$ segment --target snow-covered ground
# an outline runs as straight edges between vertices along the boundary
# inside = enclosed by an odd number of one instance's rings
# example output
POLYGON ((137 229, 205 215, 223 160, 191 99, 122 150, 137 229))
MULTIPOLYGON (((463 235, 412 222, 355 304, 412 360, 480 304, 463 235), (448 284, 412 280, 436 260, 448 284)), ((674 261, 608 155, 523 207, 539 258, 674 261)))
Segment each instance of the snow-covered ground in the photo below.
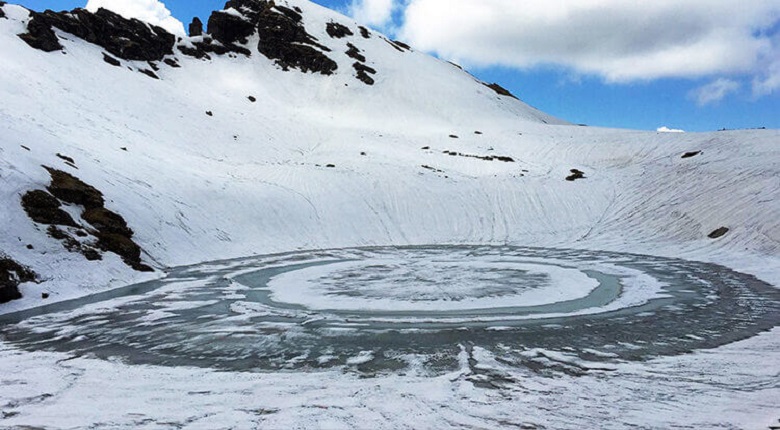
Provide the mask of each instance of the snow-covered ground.
POLYGON ((587 428, 621 429, 626 428, 659 429, 688 428, 765 429, 778 421, 778 388, 777 365, 780 360, 780 333, 776 330, 751 339, 714 350, 647 362, 620 364, 615 370, 594 372, 587 375, 545 378, 504 365, 481 351, 474 351, 480 367, 470 368, 464 351, 462 369, 436 378, 414 373, 366 378, 353 371, 250 373, 226 372, 178 367, 131 366, 119 363, 45 352, 27 353, 3 345, 0 355, 4 428, 25 425, 49 428, 90 428, 135 429, 366 428, 389 429, 492 428, 564 429, 587 428), (492 372, 505 379, 500 389, 478 388, 472 381, 492 372))
MULTIPOLYGON (((22 194, 50 183, 42 164, 66 171, 104 192, 107 208, 124 216, 144 251, 143 261, 159 269, 216 260, 291 251, 389 245, 491 244, 629 252, 722 264, 778 287, 780 280, 780 130, 758 130, 705 133, 661 133, 573 126, 498 94, 453 65, 416 52, 400 52, 378 34, 362 39, 355 22, 306 1, 297 0, 308 31, 330 48, 339 68, 333 76, 283 71, 260 54, 199 60, 178 54, 179 69, 160 64, 159 81, 137 72, 148 64, 124 61, 119 68, 104 63, 101 49, 60 32, 65 52, 45 53, 31 48, 15 35, 24 32, 28 11, 13 5, 2 6, 7 18, 0 18, 0 140, 1 251, 40 274, 45 283, 21 285, 24 299, 0 306, 5 313, 95 293, 162 275, 136 273, 110 253, 97 263, 67 251, 27 217, 19 202, 22 194), (345 43, 357 45, 377 72, 373 87, 356 81, 345 43), (325 33, 325 23, 334 20, 352 28, 356 36, 334 40, 325 33), (584 171, 586 179, 565 181, 572 168, 584 171), (468 155, 512 157, 513 162, 489 161, 468 155), (718 240, 706 236, 721 226, 731 230, 718 240), (72 157, 77 168, 67 165, 57 154, 72 157)), ((698 426, 702 428, 763 428, 779 418, 780 331, 775 330, 738 343, 683 356, 617 364, 617 369, 578 376, 539 377, 503 364, 485 350, 465 351, 461 371, 437 377, 414 373, 363 378, 348 369, 311 372, 247 373, 132 365, 54 352, 25 352, 6 342, 0 343, 0 426, 30 425, 51 428, 206 428, 455 427, 600 428, 698 426), (506 375, 506 386, 496 390, 479 389, 472 380, 482 372, 506 375)))

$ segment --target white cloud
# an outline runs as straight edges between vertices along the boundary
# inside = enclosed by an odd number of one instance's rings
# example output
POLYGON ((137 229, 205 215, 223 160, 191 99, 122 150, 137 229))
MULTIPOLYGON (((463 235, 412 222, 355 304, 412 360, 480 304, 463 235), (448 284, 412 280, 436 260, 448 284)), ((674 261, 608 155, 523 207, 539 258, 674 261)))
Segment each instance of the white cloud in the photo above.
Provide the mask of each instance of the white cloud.
MULTIPOLYGON (((765 72, 753 79, 752 89, 754 97, 760 97, 769 95, 780 89, 780 55, 778 55, 766 68, 765 72)), ((776 50, 780 53, 780 49, 776 50)))
POLYGON ((684 0, 627 1, 623 0, 408 0, 399 37, 420 49, 435 52, 441 56, 471 66, 484 67, 498 65, 521 68, 548 65, 564 66, 582 74, 595 74, 610 82, 627 82, 672 77, 698 77, 731 74, 755 74, 763 55, 780 57, 780 49, 774 48, 768 36, 761 32, 780 20, 780 3, 776 0, 684 0))
POLYGON ((359 22, 364 23, 371 26, 382 27, 390 22, 395 5, 393 0, 353 0, 347 12, 359 22))
POLYGON ((710 83, 693 90, 689 93, 689 97, 696 101, 698 105, 702 106, 718 102, 728 95, 737 92, 741 86, 740 83, 730 79, 720 78, 710 83))
POLYGON ((670 133, 683 133, 686 131, 679 129, 674 129, 664 126, 657 129, 657 132, 670 133))
POLYGON ((185 35, 184 26, 181 22, 172 16, 170 12, 163 3, 157 0, 88 0, 86 9, 93 12, 100 8, 108 9, 126 18, 135 18, 148 23, 159 26, 176 35, 185 35))

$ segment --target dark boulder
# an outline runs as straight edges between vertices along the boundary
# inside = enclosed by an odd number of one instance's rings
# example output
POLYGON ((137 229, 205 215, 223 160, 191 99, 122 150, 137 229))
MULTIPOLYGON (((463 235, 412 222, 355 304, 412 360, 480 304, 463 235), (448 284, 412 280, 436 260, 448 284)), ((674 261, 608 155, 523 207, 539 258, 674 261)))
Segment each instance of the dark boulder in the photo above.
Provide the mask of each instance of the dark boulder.
POLYGON ((16 300, 23 297, 18 289, 19 284, 25 282, 37 282, 37 275, 33 271, 8 258, 0 258, 0 303, 6 303, 12 300, 16 300))
POLYGON ((366 57, 359 52, 361 52, 359 48, 358 48, 354 45, 350 43, 347 43, 348 49, 346 52, 347 56, 356 60, 360 62, 366 62, 366 57))
POLYGON ((725 236, 730 230, 729 228, 725 227, 720 227, 709 234, 708 237, 711 239, 716 239, 725 236))
POLYGON ((203 32, 203 24, 201 20, 197 17, 194 17, 192 21, 189 25, 189 36, 192 37, 202 36, 203 32))
POLYGON ((398 45, 392 41, 388 40, 389 39, 384 39, 386 43, 387 43, 391 46, 396 50, 403 53, 404 52, 405 52, 403 48, 402 48, 398 45))
MULTIPOLYGON (((18 284, 14 285, 3 285, 3 281, 0 281, 0 303, 6 303, 15 300, 21 299, 22 295, 18 288, 18 284)), ((2 276, 2 272, 0 272, 0 276, 2 276)))
POLYGON ((34 222, 44 224, 76 227, 77 225, 71 216, 60 208, 61 204, 59 200, 45 191, 41 190, 34 190, 28 192, 23 195, 21 202, 23 208, 27 214, 34 222))
POLYGON ((571 175, 567 176, 565 179, 568 181, 574 181, 580 179, 585 179, 584 172, 583 172, 577 169, 570 169, 571 175))
POLYGON ((147 24, 137 19, 127 19, 102 7, 95 13, 79 8, 68 12, 55 12, 48 10, 42 13, 31 12, 31 19, 28 24, 28 33, 19 36, 34 48, 51 51, 63 48, 51 29, 55 27, 91 43, 101 46, 114 56, 126 60, 149 61, 160 61, 166 55, 172 54, 176 37, 160 27, 147 24))
POLYGON ((336 38, 338 39, 343 38, 349 36, 353 36, 354 34, 349 28, 341 24, 333 22, 326 23, 326 31, 328 35, 332 38, 336 38))
POLYGON ((407 51, 411 51, 413 49, 407 44, 396 40, 395 39, 392 43, 407 51))
POLYGON ((103 60, 107 63, 114 66, 118 67, 121 66, 121 62, 115 58, 105 53, 103 53, 103 60))
POLYGON ((688 152, 684 153, 681 157, 682 159, 691 158, 701 154, 701 151, 691 151, 693 152, 688 152))
POLYGON ((366 27, 360 26, 359 29, 362 37, 366 39, 368 39, 372 36, 370 36, 370 32, 366 27))
POLYGON ((6 18, 4 10, 2 8, 5 4, 4 2, 0 2, 0 18, 6 18))
POLYGON ((373 78, 368 74, 375 75, 377 70, 358 62, 354 62, 353 67, 357 73, 357 79, 368 85, 373 85, 375 82, 373 78))
POLYGON ((154 79, 160 79, 154 72, 154 71, 146 69, 139 69, 138 71, 141 73, 146 75, 154 79))
POLYGON ((49 172, 51 176, 51 184, 47 188, 50 193, 61 200, 69 203, 81 205, 88 209, 91 208, 101 208, 105 205, 102 193, 93 187, 83 182, 77 178, 65 172, 44 166, 49 172))

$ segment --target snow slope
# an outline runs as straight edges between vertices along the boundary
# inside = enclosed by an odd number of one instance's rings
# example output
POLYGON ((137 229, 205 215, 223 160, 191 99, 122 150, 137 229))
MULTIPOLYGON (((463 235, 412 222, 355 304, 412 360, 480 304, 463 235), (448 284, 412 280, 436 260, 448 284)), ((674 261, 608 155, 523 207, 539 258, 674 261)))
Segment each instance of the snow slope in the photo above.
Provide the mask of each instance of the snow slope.
MULTIPOLYGON (((540 112, 515 99, 499 95, 457 67, 415 51, 398 50, 377 33, 362 39, 354 21, 303 0, 277 1, 301 8, 307 30, 329 48, 339 67, 333 76, 283 70, 262 55, 215 55, 203 60, 176 53, 179 69, 160 64, 159 81, 137 72, 149 64, 123 60, 120 68, 104 63, 101 48, 60 32, 65 51, 47 53, 31 48, 16 35, 24 32, 29 13, 21 7, 5 4, 0 24, 0 196, 1 252, 41 274, 44 283, 22 285, 24 299, 0 306, 1 313, 42 305, 41 292, 51 293, 50 301, 77 297, 161 275, 135 273, 110 253, 100 262, 87 262, 82 255, 68 252, 27 217, 19 202, 25 191, 45 188, 50 179, 42 164, 67 171, 104 192, 107 207, 126 218, 144 252, 143 260, 158 269, 213 260, 296 250, 379 245, 452 244, 504 244, 633 252, 714 262, 754 275, 777 286, 780 280, 780 130, 755 130, 676 134, 574 126, 540 112), (372 87, 355 79, 352 60, 344 54, 347 41, 358 46, 377 73, 372 87), (342 40, 328 37, 324 25, 332 20, 351 28, 356 35, 342 40), (512 163, 444 153, 512 157, 512 163), (723 225, 731 231, 720 239, 710 239, 706 235, 723 225), (586 179, 565 181, 572 168, 584 171, 586 179), (76 168, 66 165, 57 153, 74 158, 76 168), (703 151, 693 158, 680 158, 688 151, 703 151)), ((763 337, 761 348, 777 342, 777 331, 763 337)), ((4 361, 18 352, 1 350, 4 361)), ((97 376, 88 373, 87 390, 97 376)), ((57 357, 39 356, 47 364, 57 357)))
MULTIPOLYGON (((18 202, 23 191, 44 187, 50 179, 41 164, 61 168, 103 191, 109 208, 125 216, 146 254, 145 260, 159 268, 224 258, 291 250, 370 245, 454 243, 491 243, 664 252, 723 262, 733 261, 731 253, 756 254, 777 259, 780 236, 780 169, 776 155, 780 133, 771 130, 686 134, 655 133, 545 124, 557 121, 513 99, 500 96, 454 66, 417 52, 399 52, 381 37, 359 38, 355 22, 311 3, 299 1, 308 31, 331 46, 340 68, 333 77, 282 70, 262 55, 214 58, 210 61, 177 55, 181 68, 161 67, 159 81, 127 68, 149 68, 144 62, 125 62, 121 68, 103 63, 101 48, 70 37, 64 41, 65 52, 44 53, 30 48, 15 35, 23 31, 28 12, 14 5, 3 6, 9 18, 0 20, 2 156, 2 223, 14 227, 0 238, 0 249, 48 278, 53 299, 86 293, 107 283, 123 283, 137 277, 109 256, 104 263, 86 263, 80 255, 67 253, 27 217, 18 202), (354 79, 350 58, 338 55, 347 39, 360 46, 377 72, 377 83, 370 87, 354 79), (356 37, 329 39, 323 23, 334 20, 355 29, 356 37), (513 157, 514 163, 446 155, 442 151, 513 157), (733 230, 716 242, 705 235, 723 225, 733 230), (571 183, 564 180, 572 168, 583 170, 588 178, 571 183), (78 170, 63 164, 57 153, 74 158, 78 170), (682 152, 703 150, 696 158, 680 159, 682 152)), ((761 273, 777 281, 775 269, 761 273)))

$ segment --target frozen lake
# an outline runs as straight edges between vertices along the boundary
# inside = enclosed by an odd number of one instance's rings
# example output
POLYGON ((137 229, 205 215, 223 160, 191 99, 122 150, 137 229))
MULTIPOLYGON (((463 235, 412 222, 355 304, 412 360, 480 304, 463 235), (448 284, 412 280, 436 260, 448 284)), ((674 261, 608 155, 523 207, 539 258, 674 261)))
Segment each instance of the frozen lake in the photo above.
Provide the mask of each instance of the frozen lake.
POLYGON ((476 349, 488 351, 506 364, 548 374, 562 372, 575 376, 593 369, 609 369, 614 362, 643 360, 721 346, 769 330, 780 322, 780 292, 758 279, 717 265, 648 256, 574 250, 472 246, 439 246, 435 247, 371 248, 302 252, 217 262, 173 269, 165 279, 132 286, 96 296, 6 316, 0 332, 5 340, 23 349, 66 352, 80 356, 117 360, 130 364, 181 365, 238 371, 299 370, 350 366, 367 375, 408 371, 411 367, 435 375, 458 368, 463 353, 476 349))

